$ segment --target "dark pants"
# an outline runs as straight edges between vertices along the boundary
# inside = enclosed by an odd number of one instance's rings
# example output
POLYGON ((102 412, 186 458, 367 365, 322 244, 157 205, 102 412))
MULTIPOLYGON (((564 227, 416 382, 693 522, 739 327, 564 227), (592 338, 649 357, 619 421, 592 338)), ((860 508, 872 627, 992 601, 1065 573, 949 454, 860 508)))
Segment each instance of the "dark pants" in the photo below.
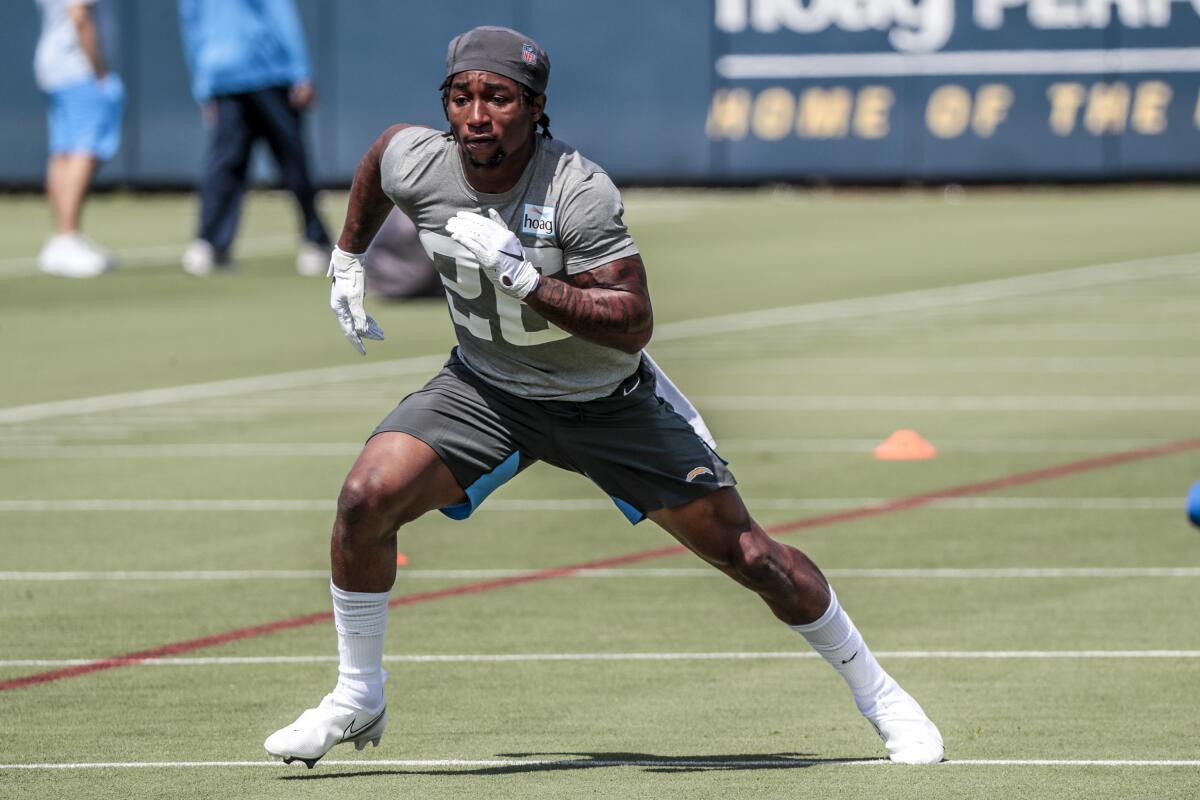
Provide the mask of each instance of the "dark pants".
POLYGON ((287 87, 272 87, 253 92, 215 97, 216 121, 210 132, 201 187, 201 216, 199 238, 209 242, 219 255, 227 254, 236 234, 252 148, 257 139, 266 140, 278 165, 283 184, 296 198, 303 220, 303 238, 321 245, 329 245, 329 237, 316 211, 315 192, 309 176, 301 126, 301 113, 290 105, 287 87))

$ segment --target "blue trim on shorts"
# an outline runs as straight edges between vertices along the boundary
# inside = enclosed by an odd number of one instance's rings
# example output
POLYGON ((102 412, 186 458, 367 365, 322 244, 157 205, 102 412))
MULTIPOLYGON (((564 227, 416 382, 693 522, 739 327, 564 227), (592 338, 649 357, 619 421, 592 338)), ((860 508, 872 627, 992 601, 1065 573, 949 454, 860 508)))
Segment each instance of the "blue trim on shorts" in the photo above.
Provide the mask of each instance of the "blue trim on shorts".
POLYGON ((628 520, 632 524, 636 525, 641 521, 646 518, 645 514, 627 502, 614 496, 610 496, 617 507, 628 520))
POLYGON ((452 519, 463 520, 469 517, 473 512, 490 494, 517 474, 520 460, 520 451, 515 451, 492 471, 483 475, 464 490, 468 498, 465 502, 439 509, 443 514, 452 519))

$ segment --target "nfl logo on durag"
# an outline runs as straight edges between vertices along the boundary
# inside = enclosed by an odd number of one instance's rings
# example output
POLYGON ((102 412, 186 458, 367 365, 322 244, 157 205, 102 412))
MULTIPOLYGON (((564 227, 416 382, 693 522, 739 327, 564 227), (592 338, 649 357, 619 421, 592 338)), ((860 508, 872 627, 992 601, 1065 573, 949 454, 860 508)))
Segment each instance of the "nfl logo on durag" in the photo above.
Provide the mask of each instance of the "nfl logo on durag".
POLYGON ((555 232, 555 206, 542 206, 530 204, 525 204, 522 216, 522 233, 543 237, 553 237, 555 232))
POLYGON ((532 65, 536 65, 537 61, 537 55, 532 43, 523 43, 522 48, 522 58, 525 63, 532 65))

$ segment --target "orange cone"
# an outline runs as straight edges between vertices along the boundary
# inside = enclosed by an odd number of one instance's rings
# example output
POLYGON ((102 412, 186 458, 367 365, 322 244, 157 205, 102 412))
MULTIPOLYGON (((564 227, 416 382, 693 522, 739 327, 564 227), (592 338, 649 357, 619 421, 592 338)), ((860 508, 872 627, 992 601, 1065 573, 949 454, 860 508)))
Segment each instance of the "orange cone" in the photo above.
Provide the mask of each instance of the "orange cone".
POLYGON ((409 564, 409 560, 407 556, 403 553, 398 551, 397 553, 396 562, 397 566, 405 566, 409 564))
POLYGON ((875 448, 874 453, 876 459, 883 460, 922 460, 935 458, 937 453, 936 448, 915 431, 910 429, 900 429, 891 434, 887 439, 875 448))

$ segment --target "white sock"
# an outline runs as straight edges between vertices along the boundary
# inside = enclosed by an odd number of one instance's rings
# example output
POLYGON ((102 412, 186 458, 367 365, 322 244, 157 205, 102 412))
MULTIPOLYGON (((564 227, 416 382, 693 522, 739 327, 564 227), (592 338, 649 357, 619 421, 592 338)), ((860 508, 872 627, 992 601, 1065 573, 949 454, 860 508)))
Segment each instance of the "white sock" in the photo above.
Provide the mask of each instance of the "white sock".
POLYGON ((852 621, 840 606, 834 591, 830 586, 830 605, 821 617, 812 623, 788 626, 793 630, 801 634, 808 642, 844 679, 857 699, 872 697, 882 688, 888 677, 875 658, 852 621))
POLYGON ((350 710, 362 709, 373 711, 381 709, 385 703, 383 687, 388 673, 382 668, 383 647, 387 621, 389 592, 375 593, 348 592, 330 582, 330 588, 333 601, 335 627, 338 635, 339 663, 339 679, 331 698, 332 703, 350 710))

